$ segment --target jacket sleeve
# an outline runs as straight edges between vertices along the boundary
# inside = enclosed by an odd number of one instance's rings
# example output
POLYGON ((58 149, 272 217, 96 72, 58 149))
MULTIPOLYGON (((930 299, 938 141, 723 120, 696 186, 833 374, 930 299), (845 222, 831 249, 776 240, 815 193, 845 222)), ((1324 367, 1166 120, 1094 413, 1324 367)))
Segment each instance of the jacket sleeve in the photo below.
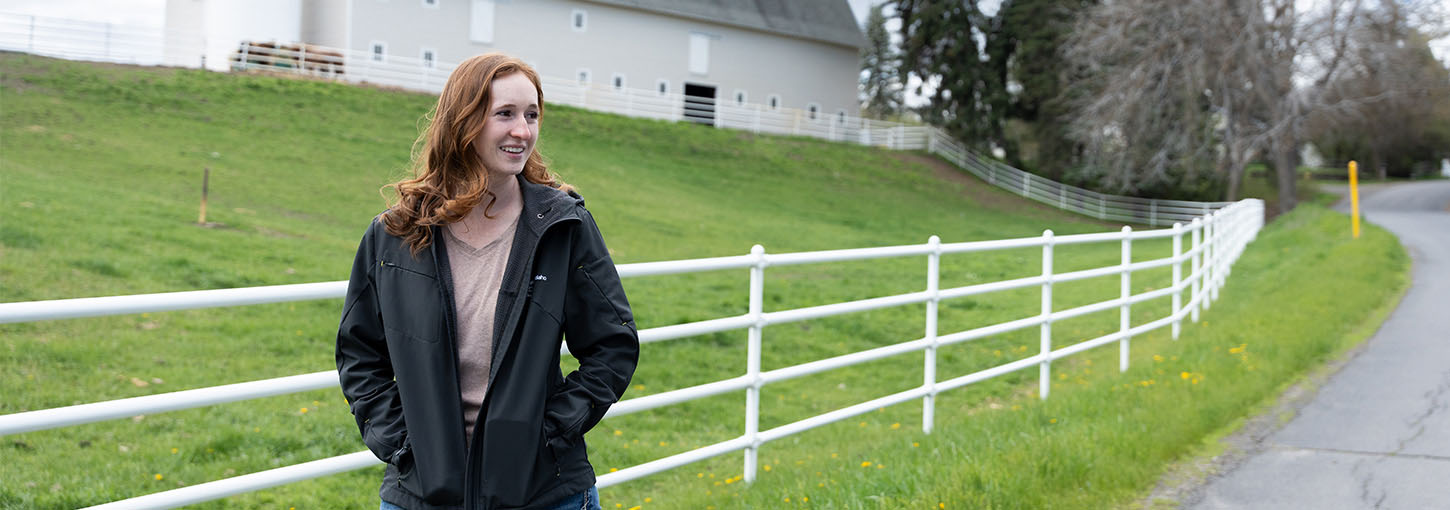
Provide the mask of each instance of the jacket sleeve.
POLYGON ((571 446, 602 419, 609 407, 620 399, 627 388, 638 362, 639 344, 635 323, 618 275, 592 216, 583 210, 583 223, 574 232, 570 277, 564 307, 564 333, 568 348, 580 363, 578 369, 568 375, 547 406, 545 423, 551 446, 558 454, 564 447, 571 446))
POLYGON ((380 225, 375 221, 361 241, 352 267, 336 341, 336 360, 341 387, 367 447, 383 462, 393 463, 407 441, 401 401, 387 347, 373 276, 378 260, 374 251, 376 230, 380 225))

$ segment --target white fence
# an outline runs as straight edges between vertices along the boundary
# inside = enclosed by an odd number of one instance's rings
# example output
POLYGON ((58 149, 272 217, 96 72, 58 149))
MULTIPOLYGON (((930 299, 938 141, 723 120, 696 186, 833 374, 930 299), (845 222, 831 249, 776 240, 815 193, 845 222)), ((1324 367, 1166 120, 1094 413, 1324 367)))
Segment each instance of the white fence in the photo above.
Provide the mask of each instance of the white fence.
MULTIPOLYGON (((551 103, 656 120, 706 122, 718 127, 770 134, 802 136, 901 150, 922 150, 936 154, 992 184, 1048 205, 1105 220, 1157 226, 1186 221, 1224 206, 1228 202, 1196 202, 1149 199, 1104 194, 1038 177, 968 150, 938 128, 751 103, 735 103, 732 98, 693 98, 674 91, 642 90, 554 77, 543 77, 544 96, 551 103)), ((191 67, 203 66, 207 42, 196 34, 127 28, 115 25, 0 13, 0 50, 20 51, 71 59, 191 67)), ((228 57, 230 70, 261 70, 438 93, 456 64, 305 44, 265 44, 242 44, 228 57)))
MULTIPOLYGON (((607 487, 731 452, 744 450, 744 480, 753 482, 762 444, 890 405, 921 399, 923 406, 923 432, 932 432, 935 395, 1016 371, 1038 367, 1040 398, 1049 397, 1051 362, 1100 346, 1119 343, 1121 371, 1128 369, 1130 338, 1169 325, 1176 340, 1182 319, 1197 320, 1200 309, 1208 307, 1242 251, 1262 227, 1263 202, 1247 199, 1170 229, 1112 232, 1056 236, 1049 230, 1039 237, 944 244, 934 235, 927 244, 769 255, 757 244, 749 255, 618 265, 623 278, 734 269, 749 270, 749 306, 747 314, 641 330, 640 341, 645 343, 747 328, 748 342, 744 373, 736 377, 626 400, 611 406, 606 419, 730 392, 746 392, 744 432, 739 437, 599 476, 598 486, 607 487), (765 385, 875 360, 918 352, 923 353, 923 385, 770 429, 760 431, 760 390, 765 385), (923 257, 929 261, 924 291, 780 311, 763 312, 764 274, 769 267, 900 257, 923 257), (766 327, 811 319, 925 302, 924 336, 886 346, 766 371, 761 368, 762 334, 766 327), (937 327, 938 304, 944 300, 1030 287, 1041 289, 1041 313, 1006 322, 941 335, 937 327), (940 380, 936 370, 937 348, 1033 327, 1040 330, 1040 351, 1035 355, 973 373, 940 380), (940 260, 943 255, 1025 248, 1041 248, 1041 275, 945 289, 940 288, 940 260), (1119 243, 1121 248, 1120 264, 1062 273, 1054 272, 1054 246, 1088 243, 1119 243), (1119 297, 1063 310, 1054 309, 1053 284, 1115 275, 1121 280, 1119 297), (1057 346, 1052 329, 1053 322, 1117 309, 1120 327, 1114 333, 1057 346), (1133 272, 1171 266, 1172 285, 1134 294, 1131 283, 1133 272), (1145 323, 1132 324, 1130 310, 1135 304, 1166 298, 1171 301, 1171 313, 1145 323), (1172 239, 1172 252, 1154 260, 1133 262, 1133 242, 1165 238, 1172 239)), ((0 416, 0 436, 338 386, 336 371, 323 372, 0 416)), ((346 281, 312 284, 0 304, 0 323, 343 297, 346 281)), ((91 508, 170 508, 380 464, 370 452, 364 451, 95 506, 91 508)))

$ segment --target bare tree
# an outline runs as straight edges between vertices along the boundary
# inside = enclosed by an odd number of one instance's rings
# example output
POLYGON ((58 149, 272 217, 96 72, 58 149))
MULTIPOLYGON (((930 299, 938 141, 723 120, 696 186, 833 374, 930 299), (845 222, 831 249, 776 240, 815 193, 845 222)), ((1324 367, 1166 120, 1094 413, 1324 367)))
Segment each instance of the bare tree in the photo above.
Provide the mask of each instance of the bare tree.
POLYGON ((1280 212, 1292 209, 1296 202, 1297 152, 1306 135, 1304 124, 1311 115, 1351 111, 1367 98, 1335 93, 1339 78, 1376 57, 1373 52, 1358 52, 1351 35, 1378 16, 1400 9, 1417 9, 1434 2, 1386 0, 1369 7, 1360 0, 1325 0, 1303 13, 1295 0, 1121 0, 1100 5, 1079 23, 1069 44, 1069 61, 1075 62, 1078 92, 1072 134, 1088 147, 1089 160, 1103 171, 1106 185, 1127 193, 1177 184, 1180 190, 1202 180, 1222 179, 1226 198, 1238 199, 1247 163, 1263 156, 1273 167, 1280 212))

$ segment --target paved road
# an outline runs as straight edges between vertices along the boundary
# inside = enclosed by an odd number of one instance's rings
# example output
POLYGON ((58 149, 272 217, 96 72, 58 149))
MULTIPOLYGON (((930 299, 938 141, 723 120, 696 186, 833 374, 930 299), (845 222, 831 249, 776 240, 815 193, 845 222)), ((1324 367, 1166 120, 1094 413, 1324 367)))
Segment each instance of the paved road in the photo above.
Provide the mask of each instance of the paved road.
POLYGON ((1245 461, 1206 484, 1196 502, 1186 502, 1185 509, 1450 509, 1450 180, 1372 187, 1360 199, 1365 218, 1397 234, 1412 256, 1413 284, 1402 302, 1360 352, 1331 377, 1294 419, 1272 434, 1245 461))

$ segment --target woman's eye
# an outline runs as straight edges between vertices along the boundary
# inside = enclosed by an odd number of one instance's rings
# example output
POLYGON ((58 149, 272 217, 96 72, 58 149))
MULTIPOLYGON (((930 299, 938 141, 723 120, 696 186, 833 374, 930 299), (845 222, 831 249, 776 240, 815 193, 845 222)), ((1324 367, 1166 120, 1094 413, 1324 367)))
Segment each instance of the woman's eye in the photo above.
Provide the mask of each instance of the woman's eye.
POLYGON ((529 119, 532 120, 537 120, 540 116, 538 112, 530 112, 525 116, 529 119))
POLYGON ((512 112, 508 110, 503 110, 496 112, 496 115, 504 117, 508 117, 512 116, 512 112))

